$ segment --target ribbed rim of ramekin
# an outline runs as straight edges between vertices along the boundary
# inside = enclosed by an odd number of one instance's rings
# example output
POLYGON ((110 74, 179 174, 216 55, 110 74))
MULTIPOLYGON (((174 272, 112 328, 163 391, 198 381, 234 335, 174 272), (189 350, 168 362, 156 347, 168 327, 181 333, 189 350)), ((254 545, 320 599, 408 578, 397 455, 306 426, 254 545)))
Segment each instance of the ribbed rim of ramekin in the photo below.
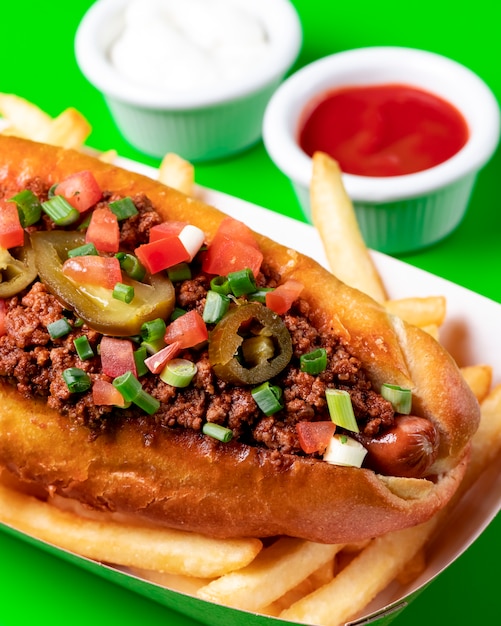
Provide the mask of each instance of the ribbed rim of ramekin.
MULTIPOLYGON (((77 63, 85 77, 106 96, 140 107, 165 110, 193 109, 215 105, 222 102, 243 98, 248 94, 259 90, 283 77, 294 62, 301 48, 302 38, 301 24, 297 13, 289 0, 252 0, 251 10, 263 23, 270 38, 271 46, 270 56, 266 63, 257 67, 255 72, 248 73, 240 79, 224 85, 199 88, 183 91, 159 92, 149 88, 135 86, 115 70, 107 57, 107 51, 111 43, 118 35, 123 25, 122 17, 124 9, 130 0, 98 0, 85 14, 77 30, 75 40, 75 52, 77 63)), ((236 3, 240 4, 249 12, 249 7, 244 0, 232 0, 236 3)))
POLYGON ((464 115, 470 130, 470 138, 464 147, 448 161, 427 170, 413 174, 384 178, 357 176, 343 173, 343 183, 352 200, 381 203, 428 194, 480 169, 493 155, 499 140, 500 118, 499 106, 492 92, 479 76, 464 66, 446 57, 423 50, 390 46, 361 48, 340 52, 318 60, 303 68, 284 81, 270 100, 263 120, 263 139, 269 155, 279 169, 297 184, 308 187, 311 180, 312 159, 299 148, 296 137, 302 111, 311 98, 334 87, 362 84, 399 83, 417 86, 434 93, 451 102, 464 115))

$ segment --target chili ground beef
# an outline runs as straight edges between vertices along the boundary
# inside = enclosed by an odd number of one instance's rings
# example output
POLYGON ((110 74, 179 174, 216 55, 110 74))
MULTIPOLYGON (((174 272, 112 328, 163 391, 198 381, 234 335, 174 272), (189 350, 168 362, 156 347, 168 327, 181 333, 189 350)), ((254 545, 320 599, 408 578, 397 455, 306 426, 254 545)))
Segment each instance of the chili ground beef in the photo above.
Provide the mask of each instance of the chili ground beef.
MULTIPOLYGON (((291 335, 294 352, 293 363, 273 381, 284 390, 284 409, 269 418, 260 412, 248 388, 227 383, 215 377, 209 362, 207 350, 186 350, 181 356, 197 362, 197 373, 189 388, 178 389, 163 382, 155 375, 144 376, 144 388, 161 402, 160 410, 150 419, 162 427, 181 427, 200 430, 205 420, 232 428, 234 436, 247 443, 261 445, 287 453, 300 451, 295 425, 299 421, 329 419, 324 390, 329 386, 347 389, 351 395, 355 414, 365 434, 377 433, 381 427, 390 425, 393 419, 393 411, 390 404, 373 391, 358 361, 339 340, 323 336, 300 314, 304 304, 293 308, 284 318, 291 335), (328 368, 317 377, 303 372, 296 363, 298 355, 323 346, 328 353, 328 368)), ((101 335, 83 325, 61 339, 51 339, 46 326, 61 317, 66 311, 41 282, 36 282, 23 298, 14 297, 9 300, 6 318, 6 334, 0 338, 0 375, 12 381, 25 397, 46 397, 49 405, 78 423, 86 425, 93 431, 105 430, 115 425, 119 411, 93 404, 91 392, 79 394, 70 393, 62 377, 62 371, 69 367, 80 367, 93 378, 110 379, 101 373, 99 357, 81 361, 72 342, 77 337, 85 333, 96 354, 101 335)), ((197 287, 184 285, 183 293, 201 293, 202 276, 193 282, 197 287)), ((198 301, 191 299, 191 305, 195 306, 198 301)))
MULTIPOLYGON (((309 305, 300 298, 283 318, 292 340, 293 356, 289 365, 272 381, 283 390, 284 408, 268 418, 261 412, 247 387, 230 384, 216 377, 209 362, 207 349, 190 349, 179 355, 197 363, 197 373, 189 387, 181 389, 170 386, 151 373, 141 378, 144 389, 160 401, 160 409, 151 417, 143 415, 139 409, 115 409, 94 404, 91 391, 78 394, 70 393, 61 373, 68 367, 77 367, 88 373, 92 380, 99 378, 111 380, 101 372, 99 356, 81 361, 73 343, 78 336, 85 334, 97 355, 101 335, 86 326, 77 326, 76 320, 40 282, 35 282, 30 289, 7 300, 5 334, 0 337, 0 375, 14 384, 25 397, 45 397, 50 406, 77 423, 86 425, 93 436, 118 425, 125 419, 150 420, 152 436, 159 428, 187 428, 200 431, 205 420, 231 428, 235 437, 248 444, 263 446, 281 453, 300 453, 295 425, 301 421, 330 420, 324 392, 328 386, 349 390, 357 420, 362 432, 372 436, 393 423, 394 416, 391 404, 374 391, 358 359, 351 354, 349 347, 339 338, 323 334, 311 323, 309 305), (326 350, 329 364, 323 373, 313 376, 300 370, 299 357, 320 347, 326 350), (62 339, 51 339, 46 326, 65 315, 73 329, 62 339)), ((133 197, 138 214, 120 223, 121 246, 129 251, 148 241, 150 228, 163 221, 144 194, 133 197)), ((195 309, 202 313, 210 280, 193 265, 194 277, 176 284, 176 304, 187 310, 195 309)), ((280 279, 264 265, 256 281, 260 287, 277 285, 280 279)), ((39 179, 34 179, 27 185, 42 200, 47 198, 50 189, 39 179)), ((105 191, 99 206, 104 206, 118 197, 105 191)), ((36 228, 53 228, 48 219, 36 228)))

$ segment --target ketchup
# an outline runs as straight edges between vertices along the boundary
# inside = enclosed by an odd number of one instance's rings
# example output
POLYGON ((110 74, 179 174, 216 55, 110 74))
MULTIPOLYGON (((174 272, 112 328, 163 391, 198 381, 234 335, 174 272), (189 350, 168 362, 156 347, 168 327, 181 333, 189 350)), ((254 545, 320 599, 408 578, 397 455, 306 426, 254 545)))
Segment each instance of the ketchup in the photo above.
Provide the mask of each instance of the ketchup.
POLYGON ((323 151, 338 161, 341 170, 346 173, 364 176, 397 176, 421 171, 442 163, 458 152, 466 143, 469 133, 465 119, 455 107, 446 101, 421 89, 402 84, 379 85, 346 87, 326 92, 312 102, 303 113, 298 140, 301 148, 311 157, 315 151, 323 151))

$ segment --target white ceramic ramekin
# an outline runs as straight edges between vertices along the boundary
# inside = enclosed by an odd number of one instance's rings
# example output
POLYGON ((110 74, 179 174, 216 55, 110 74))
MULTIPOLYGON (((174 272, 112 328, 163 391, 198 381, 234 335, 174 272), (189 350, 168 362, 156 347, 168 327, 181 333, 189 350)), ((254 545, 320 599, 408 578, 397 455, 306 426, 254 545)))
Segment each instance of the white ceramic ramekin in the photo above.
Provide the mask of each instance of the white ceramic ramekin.
POLYGON ((369 247, 391 254, 409 252, 438 242, 453 231, 460 223, 465 213, 478 172, 491 157, 498 143, 500 120, 499 106, 492 92, 476 74, 454 61, 431 52, 399 47, 373 47, 345 51, 321 59, 301 69, 283 82, 269 102, 263 124, 263 139, 270 157, 281 171, 290 179, 306 217, 310 219, 309 188, 311 177, 311 158, 299 148, 297 139, 301 113, 311 99, 336 87, 377 84, 403 84, 415 86, 433 93, 450 102, 463 114, 469 128, 470 136, 465 146, 446 162, 418 173, 391 177, 369 177, 343 174, 343 183, 354 204, 361 231, 369 247))
MULTIPOLYGON (((263 115, 268 101, 295 60, 300 49, 302 37, 300 21, 296 12, 289 0, 253 0, 248 9, 259 19, 265 30, 270 43, 268 57, 265 63, 253 72, 245 72, 236 80, 226 84, 202 87, 185 91, 164 91, 136 86, 117 72, 110 61, 109 53, 110 47, 123 28, 124 12, 129 0, 98 0, 83 17, 75 36, 75 50, 77 62, 84 76, 102 93, 116 123, 126 140, 139 150, 154 157, 162 157, 168 152, 174 152, 191 161, 208 160, 240 151, 255 143, 261 136, 263 115)), ((232 0, 244 6, 244 0, 232 0)))

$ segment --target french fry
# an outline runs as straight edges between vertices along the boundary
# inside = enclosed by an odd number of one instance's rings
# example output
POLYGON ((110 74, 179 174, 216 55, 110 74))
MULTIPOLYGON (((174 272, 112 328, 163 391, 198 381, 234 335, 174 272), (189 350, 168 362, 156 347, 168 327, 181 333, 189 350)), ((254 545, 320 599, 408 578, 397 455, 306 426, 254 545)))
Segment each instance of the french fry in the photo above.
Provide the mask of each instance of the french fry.
POLYGON ((336 575, 331 583, 325 585, 296 603, 281 613, 280 617, 287 620, 327 626, 340 626, 366 606, 383 589, 393 581, 403 568, 420 550, 432 533, 438 518, 434 517, 424 524, 384 535, 375 539, 345 568, 336 575))
POLYGON ((54 145, 69 149, 76 149, 80 148, 88 137, 91 131, 91 126, 79 111, 73 108, 68 108, 51 121, 45 133, 41 138, 41 141, 54 145))
POLYGON ((166 572, 161 572, 154 570, 146 570, 142 568, 125 568, 124 571, 134 576, 151 582, 178 592, 193 595, 197 593, 199 589, 208 584, 213 579, 207 578, 201 578, 187 575, 173 574, 166 572))
POLYGON ((260 553, 252 563, 239 571, 235 571, 212 582, 198 591, 197 596, 206 600, 246 610, 257 611, 269 605, 302 582, 322 566, 329 562, 342 547, 341 545, 326 545, 285 537, 279 539, 260 553))
POLYGON ((397 316, 403 319, 409 323, 419 327, 435 326, 439 327, 443 324, 446 314, 446 301, 445 296, 441 296, 418 297, 411 297, 386 301, 385 306, 388 312, 397 316))
POLYGON ((194 185, 194 166, 189 162, 178 155, 173 153, 167 153, 162 160, 158 172, 158 180, 163 183, 188 195, 193 195, 194 185))
POLYGON ((343 554, 354 554, 358 553, 363 549, 370 543, 371 539, 366 539, 361 541, 353 543, 348 543, 344 546, 342 550, 343 554))
POLYGON ((426 562, 425 545, 405 564, 405 566, 397 576, 396 578, 399 584, 403 586, 410 584, 426 569, 427 561, 426 562))
POLYGON ((114 163, 117 157, 117 151, 113 149, 111 149, 101 153, 96 157, 101 161, 107 163, 114 163))
POLYGON ((40 140, 51 124, 52 118, 38 107, 25 99, 13 94, 0 93, 0 115, 7 121, 9 125, 5 131, 9 134, 18 135, 19 132, 22 137, 40 140))
POLYGON ((7 122, 7 126, 2 132, 8 134, 63 147, 73 149, 81 148, 91 131, 91 126, 80 112, 71 107, 65 110, 56 118, 52 118, 38 107, 29 101, 12 94, 0 94, 0 114, 7 122))
POLYGON ((492 366, 485 364, 465 366, 460 369, 467 383, 479 402, 482 402, 487 396, 491 388, 493 375, 492 366))
POLYGON ((9 136, 13 136, 26 139, 28 138, 23 131, 11 124, 7 123, 4 127, 0 129, 0 133, 3 135, 9 136))
POLYGON ((472 447, 471 458, 466 476, 461 487, 461 494, 474 483, 481 474, 492 462, 501 451, 501 384, 497 384, 489 393, 481 403, 481 418, 479 427, 472 439, 472 447))
POLYGON ((136 567, 204 578, 213 578, 243 567, 252 561, 261 550, 263 544, 257 539, 216 540, 192 533, 168 529, 161 529, 133 526, 112 520, 100 521, 84 518, 70 511, 62 510, 46 502, 13 490, 0 484, 0 521, 41 540, 91 559, 131 567, 136 567))
POLYGON ((276 600, 276 601, 259 611, 265 615, 278 617, 282 611, 298 600, 332 580, 334 576, 336 556, 309 576, 302 581, 295 587, 276 600))
POLYGON ((439 328, 438 326, 434 324, 429 324, 431 325, 426 325, 421 327, 422 330, 427 332, 430 335, 438 342, 440 338, 439 328))
POLYGON ((318 152, 313 155, 313 168, 310 192, 312 220, 320 235, 331 271, 345 283, 371 296, 378 302, 385 302, 387 297, 381 278, 367 248, 360 231, 353 205, 343 185, 340 168, 336 162, 324 153, 318 152))

